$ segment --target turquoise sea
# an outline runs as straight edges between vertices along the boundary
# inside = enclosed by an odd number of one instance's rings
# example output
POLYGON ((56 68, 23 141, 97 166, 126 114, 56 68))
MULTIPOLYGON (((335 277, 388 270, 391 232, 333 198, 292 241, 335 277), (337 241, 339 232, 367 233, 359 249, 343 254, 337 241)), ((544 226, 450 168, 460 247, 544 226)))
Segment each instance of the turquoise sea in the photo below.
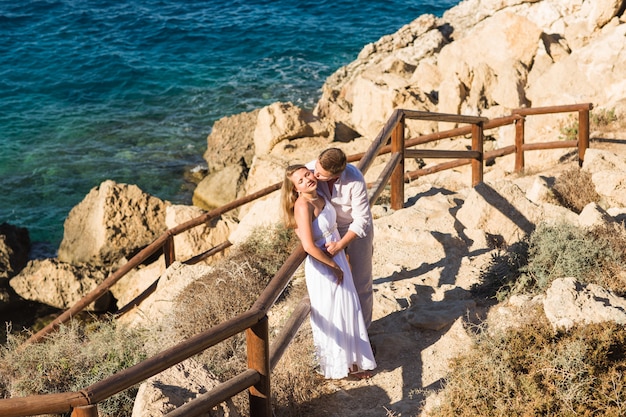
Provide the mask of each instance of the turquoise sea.
POLYGON ((206 164, 202 158, 213 122, 223 117, 259 108, 277 101, 291 101, 308 110, 314 107, 325 79, 340 67, 354 60, 364 45, 375 41, 428 12, 438 16, 460 2, 452 0, 380 1, 315 0, 177 1, 169 0, 122 1, 104 0, 0 1, 0 221, 29 229, 31 240, 53 256, 63 235, 63 223, 70 210, 105 179, 138 185, 143 191, 175 203, 190 204, 194 186, 184 180, 185 171, 206 164))

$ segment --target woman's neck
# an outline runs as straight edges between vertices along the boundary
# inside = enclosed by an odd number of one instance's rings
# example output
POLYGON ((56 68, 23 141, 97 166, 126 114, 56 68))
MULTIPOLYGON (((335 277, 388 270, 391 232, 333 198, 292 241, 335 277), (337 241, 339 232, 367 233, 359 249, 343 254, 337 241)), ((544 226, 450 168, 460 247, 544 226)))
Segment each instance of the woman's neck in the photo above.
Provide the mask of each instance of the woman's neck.
POLYGON ((319 197, 318 193, 315 191, 316 192, 308 193, 301 193, 300 196, 309 201, 314 201, 318 199, 319 197))

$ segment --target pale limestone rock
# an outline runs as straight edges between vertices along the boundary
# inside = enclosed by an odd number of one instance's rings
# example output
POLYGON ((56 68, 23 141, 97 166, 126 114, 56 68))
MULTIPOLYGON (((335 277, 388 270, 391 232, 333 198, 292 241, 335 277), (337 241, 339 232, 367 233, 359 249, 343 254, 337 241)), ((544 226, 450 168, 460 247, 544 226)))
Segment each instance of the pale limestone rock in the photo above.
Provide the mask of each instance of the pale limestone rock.
POLYGON ((613 152, 591 147, 585 151, 585 157, 583 165, 583 169, 593 174, 605 171, 626 171, 626 159, 624 159, 623 155, 619 155, 613 152))
POLYGON ((599 205, 595 203, 590 203, 585 206, 580 214, 579 213, 578 223, 580 227, 587 228, 613 223, 613 218, 603 209, 599 205))
MULTIPOLYGON (((61 262, 55 259, 31 260, 19 274, 11 279, 10 284, 14 291, 26 300, 37 301, 61 309, 67 309, 71 307, 83 297, 96 288, 106 277, 105 271, 96 267, 84 266, 77 266, 61 262)), ((111 295, 107 292, 86 309, 99 312, 108 310, 111 300, 111 295)))
POLYGON ((285 103, 274 103, 261 109, 258 115, 257 122, 254 132, 255 155, 267 155, 277 143, 283 140, 289 140, 301 137, 323 136, 328 137, 334 134, 326 123, 325 123, 312 114, 301 109, 289 102, 285 103))
POLYGON ((602 196, 606 206, 626 206, 626 160, 620 155, 607 151, 590 148, 586 151, 583 165, 583 169, 591 173, 591 178, 597 192, 602 196))
POLYGON ((622 24, 605 30, 586 46, 573 50, 569 56, 556 62, 548 69, 542 72, 542 76, 534 77, 533 83, 526 86, 526 94, 533 107, 556 105, 566 103, 594 102, 610 108, 616 102, 622 99, 626 94, 625 70, 626 66, 626 44, 624 40, 626 33, 626 25, 622 24))
MULTIPOLYGON (((165 416, 172 411, 216 387, 219 383, 218 379, 202 365, 190 358, 148 379, 140 385, 133 408, 132 417, 156 417, 165 416)), ((238 416, 234 411, 231 400, 225 404, 221 404, 213 408, 207 415, 213 416, 234 417, 238 416)))
POLYGON ((611 292, 593 284, 579 284, 573 276, 554 280, 548 289, 543 303, 546 316, 554 327, 568 329, 577 324, 586 324, 613 321, 621 324, 626 323, 626 299, 617 296, 611 292))
POLYGON ((550 201, 550 197, 552 196, 552 187, 546 178, 542 176, 535 177, 535 179, 530 189, 526 190, 526 197, 535 204, 539 204, 550 201))
MULTIPOLYGON (((220 217, 174 236, 174 249, 176 260, 180 262, 186 261, 228 240, 229 233, 237 227, 235 222, 228 217, 224 218, 220 217)), ((143 265, 132 270, 114 285, 111 290, 116 299, 119 308, 124 307, 156 282, 165 271, 165 261, 162 254, 157 260, 147 265, 143 265)), ((166 225, 169 230, 206 213, 198 207, 181 205, 172 205, 167 207, 166 214, 166 225)), ((229 251, 227 250, 200 261, 205 264, 210 264, 224 256, 229 251)))
MULTIPOLYGON (((209 222, 178 234, 174 236, 174 244, 176 260, 183 262, 198 254, 206 251, 228 240, 228 236, 233 228, 237 227, 235 222, 228 217, 218 217, 209 222)), ((168 229, 172 229, 206 213, 198 207, 181 205, 170 205, 166 211, 166 225, 168 229)), ((223 253, 207 259, 206 262, 210 263, 215 260, 223 257, 223 253)))
MULTIPOLYGON (((511 13, 499 13, 478 26, 464 38, 455 41, 444 47, 438 55, 438 66, 443 79, 456 79, 463 87, 462 91, 468 90, 469 107, 475 109, 478 102, 485 100, 491 105, 500 104, 509 108, 523 107, 526 103, 523 89, 526 79, 527 70, 535 54, 542 30, 527 19, 511 13)), ((454 110, 455 104, 447 104, 441 100, 454 97, 459 88, 452 85, 453 92, 440 91, 439 109, 454 110)))
POLYGON ((529 200, 518 186, 506 181, 501 181, 493 184, 482 183, 470 190, 467 198, 457 213, 457 219, 464 228, 475 229, 480 229, 491 235, 502 237, 506 243, 511 244, 521 239, 533 230, 539 222, 545 221, 566 220, 575 221, 576 215, 572 212, 564 208, 552 205, 538 205, 529 200))
POLYGON ((118 321, 131 327, 142 327, 149 328, 152 326, 166 326, 168 320, 172 320, 171 316, 172 312, 172 307, 177 296, 192 282, 213 271, 211 266, 198 264, 194 265, 186 265, 179 262, 173 262, 159 279, 155 292, 140 304, 125 314, 119 317, 118 321))
POLYGON ((476 304, 469 292, 458 287, 455 288, 448 286, 447 290, 441 300, 433 300, 431 296, 427 293, 420 296, 418 291, 416 295, 412 300, 412 306, 405 311, 406 319, 409 324, 420 329, 437 330, 441 330, 451 325, 458 319, 466 316, 467 312, 472 310, 476 304))
POLYGON ((581 11, 588 16, 589 22, 589 30, 592 31, 596 28, 601 28, 614 18, 623 5, 623 0, 598 0, 592 1, 584 2, 581 11))
POLYGON ((111 287, 111 292, 117 301, 117 305, 118 309, 125 307, 153 285, 165 271, 165 263, 164 256, 160 255, 157 260, 147 265, 142 265, 133 269, 111 287))
POLYGON ((91 190, 83 200, 71 210, 64 224, 64 236, 59 248, 58 255, 60 261, 75 264, 89 263, 95 265, 103 265, 110 264, 144 247, 165 231, 165 210, 167 203, 144 192, 134 185, 120 184, 107 180, 91 190))
POLYGON ((207 149, 204 154, 204 158, 207 162, 210 172, 219 171, 230 165, 239 165, 245 168, 249 167, 252 161, 254 154, 254 130, 256 126, 260 108, 252 111, 233 115, 219 119, 213 124, 210 135, 207 138, 207 149))
POLYGON ((493 335, 502 333, 524 326, 530 325, 535 318, 532 314, 527 313, 538 306, 543 306, 544 295, 537 296, 533 297, 527 294, 515 294, 503 302, 500 302, 489 311, 487 319, 489 333, 493 335))
POLYGON ((239 164, 233 164, 225 167, 206 176, 201 181, 194 190, 192 201, 195 205, 206 210, 210 210, 229 203, 241 195, 241 188, 246 179, 246 172, 243 166, 239 164))
POLYGON ((257 200, 251 204, 250 208, 243 217, 240 218, 240 222, 227 239, 235 245, 243 243, 252 233, 256 228, 263 227, 271 227, 282 222, 280 207, 280 193, 276 192, 266 198, 257 200))

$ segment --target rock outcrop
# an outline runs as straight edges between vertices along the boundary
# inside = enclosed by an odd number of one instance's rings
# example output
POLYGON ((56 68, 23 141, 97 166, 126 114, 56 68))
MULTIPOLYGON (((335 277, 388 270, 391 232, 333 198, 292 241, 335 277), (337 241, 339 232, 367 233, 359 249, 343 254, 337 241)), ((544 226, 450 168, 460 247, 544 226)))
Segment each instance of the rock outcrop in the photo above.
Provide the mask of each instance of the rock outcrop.
MULTIPOLYGON (((490 117, 500 116, 517 107, 535 107, 583 102, 590 102, 597 106, 625 111, 626 87, 622 81, 625 77, 626 65, 624 34, 626 26, 620 18, 624 10, 624 1, 610 0, 597 2, 545 0, 522 0, 500 1, 467 0, 446 12, 441 19, 428 15, 421 16, 398 31, 364 47, 356 60, 335 72, 324 85, 323 94, 314 112, 317 116, 342 122, 362 135, 371 138, 376 136, 394 108, 401 108, 457 114, 472 114, 490 117)), ((428 133, 436 129, 432 124, 413 127, 411 134, 428 133)))
MULTIPOLYGON (((61 309, 68 309, 90 292, 106 278, 106 272, 100 268, 89 266, 76 266, 53 259, 32 260, 19 274, 10 281, 11 287, 24 299, 43 303, 61 309)), ((92 311, 102 312, 108 309, 112 300, 111 294, 107 293, 87 308, 92 311)))
POLYGON ((107 265, 116 262, 123 257, 129 257, 135 252, 152 242, 155 238, 165 231, 165 215, 166 203, 157 198, 145 193, 135 185, 119 184, 109 180, 91 190, 81 203, 74 207, 70 212, 64 223, 64 235, 58 251, 59 261, 75 264, 107 265))

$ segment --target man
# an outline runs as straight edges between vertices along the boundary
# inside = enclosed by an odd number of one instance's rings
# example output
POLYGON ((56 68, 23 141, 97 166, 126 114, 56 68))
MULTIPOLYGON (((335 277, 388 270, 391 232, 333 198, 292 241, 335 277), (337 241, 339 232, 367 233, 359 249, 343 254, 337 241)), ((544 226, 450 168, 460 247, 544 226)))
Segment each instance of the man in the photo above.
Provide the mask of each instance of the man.
POLYGON ((330 148, 325 150, 319 155, 318 159, 307 164, 307 168, 314 171, 314 175, 319 180, 318 191, 331 201, 337 212, 337 227, 341 237, 340 241, 327 244, 326 248, 329 254, 334 255, 345 248, 351 268, 356 289, 358 293, 366 327, 370 326, 372 320, 373 300, 372 273, 373 239, 373 225, 366 183, 363 175, 357 167, 347 163, 347 157, 341 149, 335 148, 330 148))

